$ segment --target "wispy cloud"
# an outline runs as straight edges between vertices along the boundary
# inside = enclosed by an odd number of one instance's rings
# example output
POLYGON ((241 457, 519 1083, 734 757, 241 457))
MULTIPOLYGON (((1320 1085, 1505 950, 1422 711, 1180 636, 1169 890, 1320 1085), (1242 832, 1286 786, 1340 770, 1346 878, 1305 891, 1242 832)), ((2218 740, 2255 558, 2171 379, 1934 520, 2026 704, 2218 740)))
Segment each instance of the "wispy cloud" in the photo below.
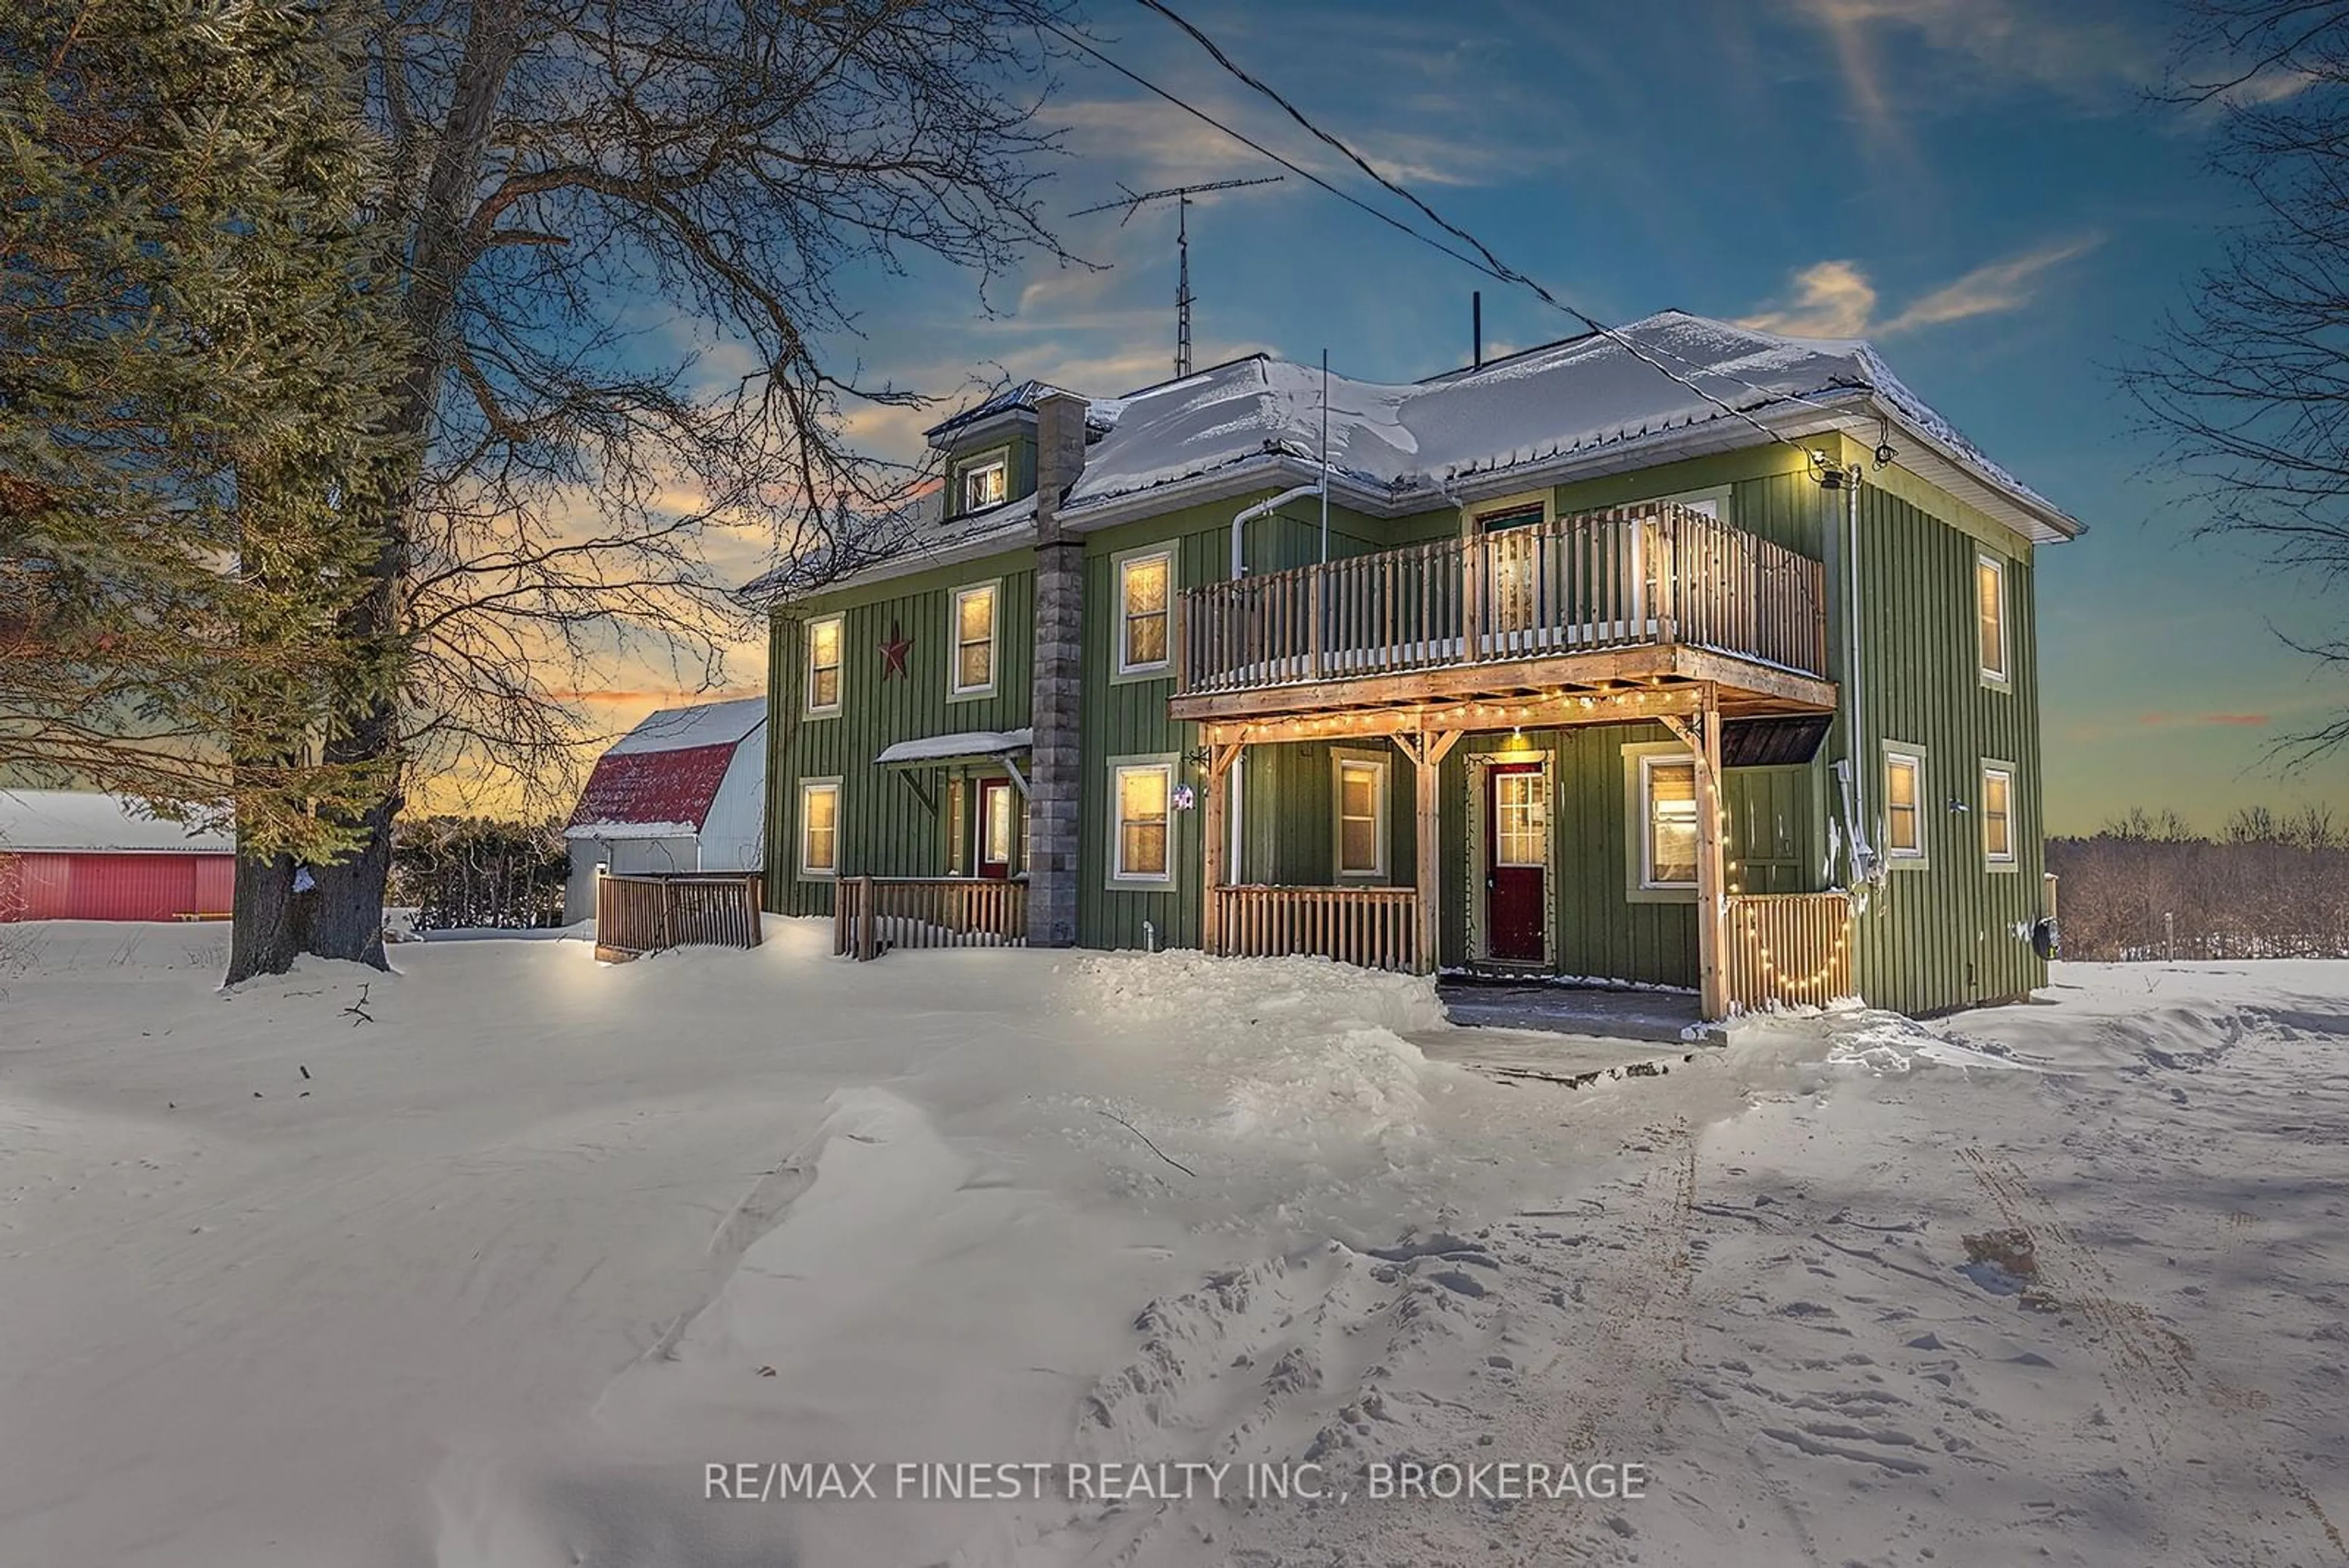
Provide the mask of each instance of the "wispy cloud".
POLYGON ((2146 727, 2165 728, 2208 726, 2250 728, 2262 728, 2272 724, 2273 715, 2264 712, 2227 712, 2179 713, 2164 711, 2156 711, 2140 714, 2139 724, 2146 727))
POLYGON ((1952 88, 2010 90, 2019 84, 2081 98, 2108 99, 2158 78, 2167 40, 2163 25, 2128 11, 2116 0, 2069 0, 2060 5, 2024 0, 1787 0, 1794 13, 1827 32, 1847 93, 1863 122, 1878 132, 1898 136, 1899 119, 1908 108, 1938 106, 1952 88), (1906 70, 1914 75, 1895 81, 1895 72, 1906 70), (1916 91, 1930 82, 1932 92, 1916 91))
POLYGON ((1926 291, 1891 315, 1879 314, 1880 292, 1859 265, 1847 259, 1826 259, 1794 273, 1787 296, 1780 302, 1741 319, 1743 325, 1792 336, 1833 337, 1889 337, 1957 321, 2021 310, 2034 303, 2045 275, 2064 263, 2090 252, 2102 243, 2101 236, 2086 235, 2053 243, 1972 269, 1954 280, 1926 291))

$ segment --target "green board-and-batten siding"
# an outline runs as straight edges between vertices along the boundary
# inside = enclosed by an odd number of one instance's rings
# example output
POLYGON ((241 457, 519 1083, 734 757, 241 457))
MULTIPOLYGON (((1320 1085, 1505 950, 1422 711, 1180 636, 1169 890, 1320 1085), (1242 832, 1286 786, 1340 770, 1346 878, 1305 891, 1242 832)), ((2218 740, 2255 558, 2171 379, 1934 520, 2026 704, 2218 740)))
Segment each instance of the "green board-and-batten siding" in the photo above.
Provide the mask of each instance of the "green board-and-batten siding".
MULTIPOLYGON (((1873 1002, 1919 1012, 2024 993, 2045 980, 2023 934, 2041 911, 2040 757, 2031 548, 1913 474, 1873 470, 1858 492, 1863 732, 1857 751, 1872 837, 1881 836, 1883 739, 1912 742, 1926 752, 1931 863, 1871 891, 1855 934, 1855 978, 1873 1002), (1973 558, 1987 545, 2006 562, 2013 678, 2004 689, 1982 682, 1975 655, 1973 558), (1986 757, 2014 766, 2014 869, 1989 869, 1981 850, 1980 768, 1986 757)), ((775 618, 771 645, 770 899, 779 910, 826 912, 831 885, 798 877, 798 783, 808 777, 842 778, 841 867, 845 874, 936 876, 947 872, 946 799, 871 763, 891 742, 957 731, 1016 729, 1029 722, 1034 556, 1023 546, 988 559, 812 598, 775 618), (948 610, 957 586, 1000 579, 996 692, 977 701, 947 700, 948 610), (806 618, 836 610, 845 615, 843 712, 835 719, 800 717, 806 618), (913 643, 907 677, 881 680, 879 645, 895 621, 913 643)), ((1114 678, 1118 556, 1162 543, 1174 551, 1176 590, 1228 576, 1231 520, 1244 496, 1106 530, 1087 539, 1080 941, 1091 947, 1186 946, 1199 941, 1202 811, 1172 814, 1174 882, 1164 890, 1109 885, 1111 760, 1173 756, 1179 784, 1203 789, 1195 727, 1166 717, 1172 678, 1114 678)), ((1667 739, 1660 726, 1606 725, 1531 734, 1522 742, 1550 759, 1553 784, 1552 971, 1649 983, 1693 985, 1696 968, 1692 902, 1631 895, 1626 887, 1636 821, 1625 800, 1623 747, 1667 739)), ((1691 492, 1724 491, 1723 518, 1827 564, 1832 676, 1844 680, 1845 493, 1821 490, 1802 454, 1769 447, 1558 487, 1553 498, 1560 514, 1691 492)), ((1387 742, 1255 746, 1247 751, 1239 879, 1310 885, 1334 882, 1333 755, 1353 750, 1388 761, 1389 884, 1413 881, 1412 766, 1387 742)), ((1850 753, 1841 722, 1808 765, 1730 770, 1725 780, 1732 880, 1746 892, 1811 892, 1826 886, 1827 820, 1838 811, 1835 763, 1850 753)), ((1499 734, 1471 737, 1444 764, 1444 961, 1471 959, 1470 900, 1482 895, 1483 845, 1471 845, 1470 760, 1511 742, 1499 734)), ((1251 525, 1247 556, 1257 572, 1307 564, 1321 550, 1319 508, 1309 500, 1251 525)), ((1458 514, 1448 510, 1385 522, 1331 508, 1329 551, 1338 556, 1457 532, 1458 514)), ((1865 460, 1857 446, 1825 436, 1831 462, 1865 460)))
POLYGON ((841 779, 838 861, 843 875, 942 877, 947 869, 947 804, 927 769, 907 774, 872 765, 882 751, 895 742, 959 732, 1015 730, 1028 725, 1030 706, 1034 619, 1032 556, 1023 553, 902 578, 886 585, 886 597, 829 596, 810 600, 772 619, 770 642, 771 749, 767 888, 770 908, 783 913, 829 913, 833 884, 799 875, 800 782, 833 776, 841 779), (951 607, 957 588, 983 582, 999 582, 994 692, 982 698, 949 696, 951 607), (811 718, 802 714, 806 622, 836 612, 843 617, 841 711, 835 716, 811 718), (910 642, 905 673, 886 675, 881 646, 895 631, 910 642))
POLYGON ((2043 913, 2041 776, 2033 564, 2027 544, 1970 519, 1938 492, 1917 494, 1931 512, 1873 482, 1857 491, 1861 727, 1868 816, 1880 822, 1884 797, 1883 745, 1887 740, 1917 745, 1924 751, 1923 812, 1928 866, 1922 869, 1897 868, 1870 895, 1855 931, 1855 981, 1870 1002, 1901 1011, 1924 1012, 2021 996, 2045 983, 2045 967, 2029 947, 2029 927, 2043 913), (1976 557, 1985 549, 2004 562, 2011 670, 2003 687, 1981 678, 1974 590, 1976 557), (2013 869, 1993 869, 1985 858, 1982 838, 1981 770, 1986 758, 2013 763, 2015 855, 2013 869))

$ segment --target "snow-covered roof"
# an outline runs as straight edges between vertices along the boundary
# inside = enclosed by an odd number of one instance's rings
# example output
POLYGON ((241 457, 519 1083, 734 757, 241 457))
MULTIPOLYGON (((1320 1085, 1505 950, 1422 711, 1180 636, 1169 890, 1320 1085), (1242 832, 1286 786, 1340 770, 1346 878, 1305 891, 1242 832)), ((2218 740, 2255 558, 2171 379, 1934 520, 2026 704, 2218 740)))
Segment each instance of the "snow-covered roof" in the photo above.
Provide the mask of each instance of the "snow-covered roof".
POLYGON ((139 804, 104 794, 47 790, 0 790, 0 852, 91 852, 233 854, 234 834, 224 826, 216 829, 152 817, 139 804))
MULTIPOLYGON (((1991 482, 2051 514, 2057 509, 1982 453, 1900 382, 1865 340, 1792 338, 1675 311, 1652 316, 1607 336, 1592 334, 1428 381, 1398 385, 1329 377, 1329 455, 1333 471, 1364 489, 1434 505, 1455 483, 1695 427, 1723 424, 1742 445, 1764 438, 1742 415, 1841 412, 1872 394, 1991 482)), ((1072 525, 1088 507, 1271 454, 1319 462, 1324 385, 1320 369, 1257 355, 1127 396, 1112 431, 1088 452, 1085 470, 1062 508, 1072 525)))
POLYGON ((656 711, 608 749, 594 767, 565 830, 566 836, 600 838, 692 836, 702 829, 740 746, 764 725, 765 699, 751 698, 656 711))
MULTIPOLYGON (((1383 516, 1437 508, 1461 494, 1643 467, 1681 456, 1832 429, 1849 429, 1873 446, 1881 423, 1905 464, 2039 543, 2077 534, 2080 524, 1980 451, 1903 384, 1866 340, 1795 338, 1671 310, 1605 334, 1591 334, 1424 381, 1398 385, 1328 376, 1328 441, 1332 485, 1350 504, 1383 516)), ((1079 530, 1142 516, 1158 492, 1166 508, 1251 484, 1309 481, 1321 459, 1324 379, 1321 369, 1259 354, 1092 405, 1088 424, 1103 433, 1088 447, 1084 471, 1060 507, 1062 525, 1079 530)), ((1032 533, 1032 500, 912 527, 895 558, 839 578, 848 582, 947 562, 1032 533)), ((1000 411, 1046 384, 1027 383, 977 410, 1000 411)), ((779 575, 749 589, 792 597, 779 575)))
POLYGON ((1023 728, 1006 732, 963 732, 896 742, 885 748, 874 759, 877 765, 1003 756, 1033 748, 1033 729, 1023 728))
MULTIPOLYGON (((1041 399, 1055 393, 1068 393, 1068 389, 1040 379, 1030 379, 996 392, 975 406, 959 411, 923 432, 930 445, 942 451, 960 444, 964 433, 1005 414, 1032 412, 1041 399)), ((1115 422, 1116 411, 1113 401, 1098 400, 1088 408, 1087 423, 1095 431, 1106 431, 1115 422)))
POLYGON ((765 720, 766 698, 761 696, 658 711, 645 719, 607 750, 606 756, 679 750, 718 743, 732 744, 745 738, 765 720))

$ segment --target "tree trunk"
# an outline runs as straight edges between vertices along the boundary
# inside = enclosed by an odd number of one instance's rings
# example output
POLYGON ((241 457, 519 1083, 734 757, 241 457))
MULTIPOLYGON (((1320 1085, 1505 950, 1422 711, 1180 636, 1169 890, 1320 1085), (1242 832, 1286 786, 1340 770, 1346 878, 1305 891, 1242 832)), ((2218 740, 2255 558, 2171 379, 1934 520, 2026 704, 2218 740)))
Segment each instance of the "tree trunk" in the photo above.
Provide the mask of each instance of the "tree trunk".
POLYGON ((294 886, 295 868, 292 857, 281 855, 264 861, 239 856, 234 867, 232 946, 224 984, 233 985, 260 975, 287 973, 303 947, 304 931, 294 886))
MULTIPOLYGON (((383 911, 392 849, 392 824, 404 801, 396 791, 372 805, 357 821, 367 836, 356 853, 332 863, 312 867, 317 891, 305 941, 305 950, 318 956, 356 961, 381 970, 389 969, 383 936, 383 911)), ((397 753, 398 712, 389 700, 374 703, 349 736, 327 743, 327 760, 387 757, 397 753)))

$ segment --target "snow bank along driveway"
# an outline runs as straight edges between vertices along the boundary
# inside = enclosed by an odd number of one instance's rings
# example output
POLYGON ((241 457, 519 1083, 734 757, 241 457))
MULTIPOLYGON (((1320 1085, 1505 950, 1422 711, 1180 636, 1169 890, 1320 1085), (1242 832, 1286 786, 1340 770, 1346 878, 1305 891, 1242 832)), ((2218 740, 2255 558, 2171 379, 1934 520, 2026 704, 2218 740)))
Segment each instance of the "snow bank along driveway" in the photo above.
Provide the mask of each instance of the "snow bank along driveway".
POLYGON ((326 965, 222 995, 218 931, 48 925, 0 984, 0 1564, 270 1565, 1232 1564, 2316 1563, 2348 1561, 2349 964, 2062 969, 2043 1002, 1922 1026, 1857 1011, 1764 1023, 1669 1071, 1571 1089, 1432 1062, 1411 1042, 1445 1028, 1424 985, 1309 962, 1209 963, 1184 955, 906 952, 864 966, 831 961, 814 926, 781 921, 768 948, 596 967, 582 941, 477 941, 399 948, 397 977, 326 965), (1319 1499, 1247 1497, 1246 1473, 1174 1467, 1270 1462, 1319 1499), (1402 1466, 1504 1495, 1371 1497, 1402 1466), (1014 1497, 923 1501, 954 1478, 1014 1497))

